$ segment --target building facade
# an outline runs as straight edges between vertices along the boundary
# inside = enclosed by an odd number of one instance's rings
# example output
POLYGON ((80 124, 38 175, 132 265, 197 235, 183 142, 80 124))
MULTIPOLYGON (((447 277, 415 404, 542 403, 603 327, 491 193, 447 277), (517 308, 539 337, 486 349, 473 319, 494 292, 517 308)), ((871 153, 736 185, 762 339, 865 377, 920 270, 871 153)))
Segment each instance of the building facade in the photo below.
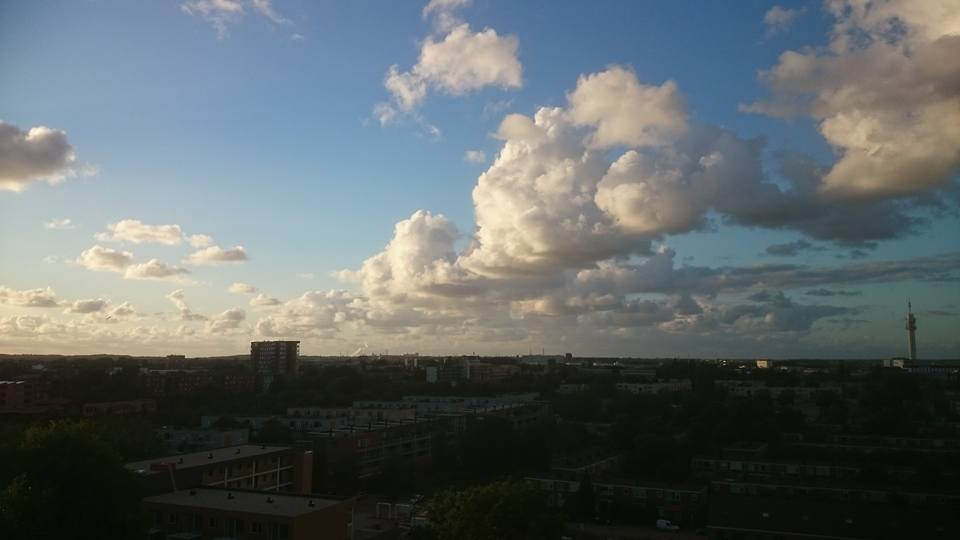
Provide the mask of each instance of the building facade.
POLYGON ((259 387, 264 390, 268 388, 277 377, 295 377, 299 369, 299 341, 264 341, 260 342, 251 342, 250 360, 252 369, 257 378, 259 387))
POLYGON ((305 493, 312 493, 312 452, 286 447, 276 446, 240 445, 208 451, 170 456, 125 464, 125 468, 135 473, 145 493, 150 495, 197 487, 217 487, 266 491, 305 493))

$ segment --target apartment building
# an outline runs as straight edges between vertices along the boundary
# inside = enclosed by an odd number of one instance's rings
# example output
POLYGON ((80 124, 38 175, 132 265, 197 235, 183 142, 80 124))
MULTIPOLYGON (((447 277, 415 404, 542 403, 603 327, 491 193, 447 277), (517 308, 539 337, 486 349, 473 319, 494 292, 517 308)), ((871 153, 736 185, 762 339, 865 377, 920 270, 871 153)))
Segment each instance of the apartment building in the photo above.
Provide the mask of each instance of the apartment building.
POLYGON ((677 380, 669 380, 657 382, 633 383, 617 383, 616 387, 618 391, 627 392, 637 395, 644 394, 657 394, 661 392, 689 392, 693 388, 690 379, 679 379, 677 380))
POLYGON ((49 408, 50 403, 47 380, 41 375, 24 375, 8 380, 0 380, 0 413, 25 413, 42 412, 49 408))
POLYGON ((465 370, 465 379, 472 383, 497 382, 507 379, 520 373, 521 370, 519 366, 511 364, 482 362, 467 360, 465 370))
POLYGON ((241 427, 249 429, 255 437, 269 422, 277 422, 286 427, 295 433, 303 433, 311 431, 320 431, 339 428, 351 424, 350 416, 333 416, 327 417, 319 416, 287 416, 265 415, 202 415, 201 420, 201 429, 213 429, 223 417, 229 418, 237 422, 241 427))
POLYGON ((249 429, 245 428, 227 429, 193 429, 165 426, 158 429, 157 433, 169 452, 176 454, 182 453, 208 451, 232 446, 245 445, 249 442, 249 429))
POLYGON ((263 341, 259 342, 251 342, 250 356, 251 368, 257 378, 259 388, 263 390, 267 389, 277 377, 295 377, 299 371, 299 341, 263 341))
POLYGON ((129 463, 124 467, 136 474, 145 493, 150 495, 197 487, 215 487, 301 493, 310 493, 312 489, 312 477, 313 457, 311 452, 280 446, 241 445, 213 450, 177 455, 129 463))
POLYGON ((160 397, 192 394, 212 386, 222 390, 228 394, 252 393, 255 389, 255 379, 252 374, 243 372, 231 373, 217 373, 201 369, 163 369, 159 370, 144 370, 141 376, 147 391, 151 396, 160 397))
MULTIPOLYGON (((617 512, 626 515, 633 513, 649 513, 682 525, 699 521, 704 514, 708 491, 706 485, 694 484, 673 484, 651 481, 634 480, 611 477, 600 477, 591 481, 598 508, 601 513, 617 512)), ((569 475, 558 474, 550 477, 531 477, 526 480, 535 484, 545 495, 550 505, 560 508, 580 490, 582 476, 577 478, 569 475)))
POLYGON ((229 538, 239 540, 346 540, 351 538, 353 501, 322 498, 300 495, 203 488, 193 488, 147 497, 142 501, 149 527, 147 538, 160 540, 165 539, 192 540, 229 538))
POLYGON ((710 479, 759 478, 782 478, 830 480, 832 481, 853 480, 862 472, 863 467, 858 465, 814 462, 799 462, 784 460, 760 459, 734 459, 722 457, 710 457, 698 456, 693 458, 691 463, 693 474, 699 478, 710 479))
POLYGON ((725 388, 729 394, 741 397, 750 397, 764 392, 774 399, 778 399, 781 394, 788 393, 794 396, 796 401, 814 401, 820 392, 831 392, 840 395, 843 389, 838 385, 823 385, 815 387, 805 386, 768 386, 764 381, 748 380, 718 380, 714 383, 720 387, 725 388))
POLYGON ((443 425, 439 419, 418 419, 413 420, 356 425, 325 431, 308 433, 307 438, 312 446, 316 462, 315 482, 319 486, 331 486, 335 481, 335 470, 338 464, 345 462, 356 463, 357 475, 361 480, 378 476, 382 473, 385 462, 396 459, 405 467, 420 468, 429 466, 432 460, 434 440, 438 431, 443 425))

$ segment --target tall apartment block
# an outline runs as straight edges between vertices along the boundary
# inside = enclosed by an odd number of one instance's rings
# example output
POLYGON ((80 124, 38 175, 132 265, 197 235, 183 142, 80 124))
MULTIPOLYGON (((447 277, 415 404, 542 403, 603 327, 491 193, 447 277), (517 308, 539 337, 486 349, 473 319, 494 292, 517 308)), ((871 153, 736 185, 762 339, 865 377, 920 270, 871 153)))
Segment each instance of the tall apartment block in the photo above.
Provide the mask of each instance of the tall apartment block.
POLYGON ((267 389, 277 377, 294 377, 298 374, 299 362, 299 341, 263 341, 259 342, 251 342, 251 349, 250 356, 252 369, 258 380, 259 387, 263 390, 267 389))

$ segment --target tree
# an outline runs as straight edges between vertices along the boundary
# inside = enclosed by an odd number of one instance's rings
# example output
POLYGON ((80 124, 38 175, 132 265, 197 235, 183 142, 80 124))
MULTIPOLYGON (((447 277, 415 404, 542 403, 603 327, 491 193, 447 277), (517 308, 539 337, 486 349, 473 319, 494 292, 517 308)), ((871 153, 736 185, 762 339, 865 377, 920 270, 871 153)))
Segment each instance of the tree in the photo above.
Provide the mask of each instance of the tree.
POLYGON ((139 504, 140 498, 139 488, 133 475, 123 468, 119 456, 98 435, 96 429, 86 422, 60 421, 27 429, 16 449, 18 472, 14 478, 0 478, 0 484, 7 484, 0 494, 0 537, 11 540, 137 538, 142 535, 139 504))
POLYGON ((272 444, 289 444, 293 442, 293 434, 289 428, 276 419, 271 419, 264 423, 257 436, 257 441, 261 443, 272 444))
POLYGON ((563 527, 561 517, 547 507, 546 502, 535 486, 520 480, 504 480, 480 486, 459 490, 447 490, 436 495, 428 506, 428 515, 437 540, 484 540, 557 539, 563 527))

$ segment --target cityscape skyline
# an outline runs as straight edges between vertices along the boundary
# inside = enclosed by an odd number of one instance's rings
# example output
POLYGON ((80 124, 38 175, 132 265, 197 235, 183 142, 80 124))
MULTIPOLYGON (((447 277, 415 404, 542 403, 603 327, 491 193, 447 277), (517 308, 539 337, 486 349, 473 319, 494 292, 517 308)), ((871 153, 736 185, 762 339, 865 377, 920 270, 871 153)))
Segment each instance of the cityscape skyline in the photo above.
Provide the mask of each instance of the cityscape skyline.
POLYGON ((0 214, 0 353, 220 356, 247 352, 251 341, 298 340, 307 355, 341 355, 389 350, 398 353, 514 355, 533 350, 584 356, 884 358, 915 355, 920 359, 960 358, 960 90, 960 7, 949 1, 749 2, 732 9, 711 3, 610 2, 602 10, 575 3, 448 0, 366 6, 298 1, 191 0, 180 2, 10 2, 0 12, 0 214))

